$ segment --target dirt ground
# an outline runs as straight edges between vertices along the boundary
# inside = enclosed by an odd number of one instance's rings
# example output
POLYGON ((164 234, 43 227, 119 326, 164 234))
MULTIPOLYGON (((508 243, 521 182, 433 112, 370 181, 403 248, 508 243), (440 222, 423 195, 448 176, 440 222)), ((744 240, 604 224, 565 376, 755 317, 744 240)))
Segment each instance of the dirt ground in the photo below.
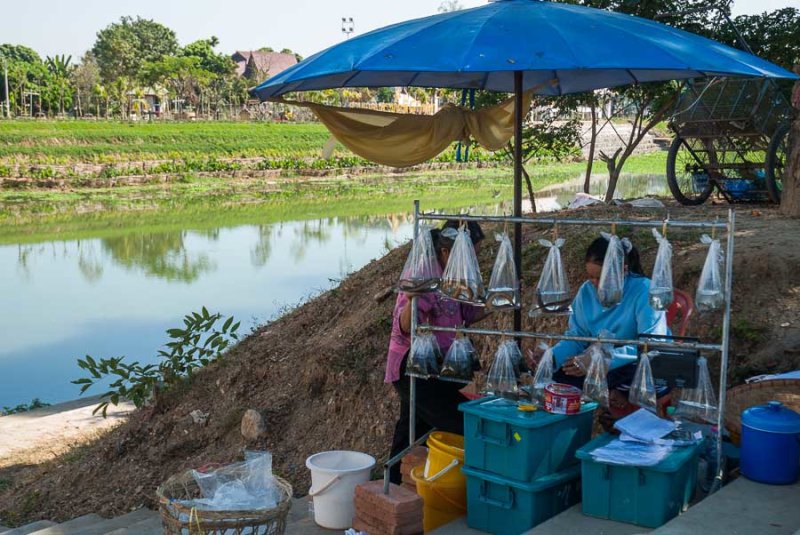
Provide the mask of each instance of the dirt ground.
MULTIPOLYGON (((310 480, 303 461, 312 453, 339 448, 359 450, 386 459, 399 403, 391 387, 382 384, 394 296, 391 292, 408 251, 406 245, 373 262, 343 281, 341 285, 256 331, 231 351, 227 358, 196 375, 190 383, 169 393, 158 406, 134 412, 128 421, 92 443, 41 465, 23 469, 17 465, 0 470, 0 523, 13 525, 43 518, 61 521, 92 512, 113 516, 141 506, 156 507, 155 488, 173 473, 212 462, 227 462, 239 459, 244 448, 264 448, 273 452, 276 471, 292 483, 297 494, 306 494, 310 480), (245 443, 240 433, 241 416, 249 407, 261 411, 267 419, 267 436, 254 443, 245 443), (195 424, 189 413, 197 409, 210 415, 206 423, 195 424)), ((800 221, 781 217, 773 207, 738 207, 733 288, 733 323, 729 380, 736 385, 752 375, 800 368, 800 221)), ((673 265, 675 286, 693 293, 708 248, 699 243, 699 231, 670 230, 675 253, 673 265)), ((523 240, 523 302, 529 305, 546 251, 535 240, 552 235, 550 227, 525 226, 523 240)), ((574 290, 583 279, 583 252, 601 229, 562 226, 558 233, 567 240, 563 253, 574 290)), ((563 216, 594 218, 664 218, 664 211, 602 207, 576 210, 563 216)), ((642 252, 644 269, 651 269, 657 245, 648 230, 619 227, 617 233, 630 236, 642 252)), ((721 313, 694 317, 688 334, 715 341, 720 336, 721 313)), ((727 206, 689 208, 669 205, 671 219, 726 218, 727 206)), ((566 319, 530 319, 525 315, 524 328, 541 331, 563 330, 566 319)), ((481 264, 487 278, 498 246, 491 239, 481 251, 481 264)), ((498 340, 474 339, 486 367, 498 340)), ((507 313, 486 319, 486 325, 510 327, 512 318, 507 313)))

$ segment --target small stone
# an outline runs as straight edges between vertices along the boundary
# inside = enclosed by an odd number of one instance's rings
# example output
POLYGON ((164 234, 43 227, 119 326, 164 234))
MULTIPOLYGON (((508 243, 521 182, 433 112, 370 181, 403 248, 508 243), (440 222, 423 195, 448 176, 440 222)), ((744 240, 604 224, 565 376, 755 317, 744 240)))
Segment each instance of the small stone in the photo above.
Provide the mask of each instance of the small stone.
POLYGON ((785 323, 781 323, 780 326, 786 328, 784 327, 788 327, 792 324, 789 322, 783 322, 785 323))
POLYGON ((201 425, 205 425, 208 421, 209 413, 205 413, 197 409, 190 412, 189 414, 195 424, 201 425))
POLYGON ((266 434, 266 423, 261 413, 253 409, 248 409, 243 416, 241 424, 241 433, 244 438, 251 441, 254 441, 262 437, 266 434))

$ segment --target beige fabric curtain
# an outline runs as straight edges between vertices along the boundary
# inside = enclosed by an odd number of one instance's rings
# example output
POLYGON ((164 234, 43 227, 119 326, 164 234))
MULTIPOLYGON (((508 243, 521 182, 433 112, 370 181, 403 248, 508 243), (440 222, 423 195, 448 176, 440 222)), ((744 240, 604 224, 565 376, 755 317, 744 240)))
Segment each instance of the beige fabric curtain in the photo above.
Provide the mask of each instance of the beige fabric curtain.
MULTIPOLYGON (((414 115, 335 107, 303 102, 283 101, 310 108, 337 140, 357 155, 380 164, 395 167, 406 167, 427 161, 441 153, 455 141, 465 141, 471 137, 487 150, 495 151, 505 146, 514 134, 514 98, 512 97, 497 105, 472 111, 453 105, 447 105, 434 115, 414 115)), ((533 91, 528 91, 522 99, 525 111, 530 107, 533 91)))

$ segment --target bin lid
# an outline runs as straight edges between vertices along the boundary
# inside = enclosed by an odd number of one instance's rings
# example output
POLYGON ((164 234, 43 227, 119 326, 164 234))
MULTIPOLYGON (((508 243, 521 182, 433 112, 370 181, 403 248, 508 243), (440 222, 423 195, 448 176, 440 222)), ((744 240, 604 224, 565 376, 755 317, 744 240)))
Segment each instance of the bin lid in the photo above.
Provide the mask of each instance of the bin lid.
POLYGON ((485 471, 470 467, 464 466, 460 469, 464 475, 474 477, 500 485, 510 486, 528 492, 539 492, 555 486, 563 484, 571 480, 577 480, 580 476, 580 465, 577 464, 562 471, 547 475, 531 481, 521 481, 513 480, 485 471))
MULTIPOLYGON (((638 467, 644 470, 667 473, 676 472, 688 461, 692 458, 699 448, 701 443, 693 445, 676 447, 661 461, 657 464, 650 466, 638 467)), ((598 461, 592 457, 591 452, 601 447, 618 438, 618 436, 608 433, 599 436, 579 449, 575 454, 578 459, 614 466, 637 468, 635 465, 620 465, 598 461)))
POLYGON ((770 401, 765 404, 753 406, 743 411, 742 416, 742 425, 755 430, 773 433, 790 434, 800 434, 800 414, 790 409, 779 401, 770 401))
MULTIPOLYGON (((464 413, 495 421, 511 424, 523 428, 537 428, 553 424, 575 416, 571 415, 552 414, 540 409, 533 411, 519 411, 516 403, 499 397, 492 396, 478 399, 473 401, 465 402, 459 405, 459 410, 464 413)), ((582 404, 579 414, 594 411, 599 405, 595 402, 587 402, 582 404)))

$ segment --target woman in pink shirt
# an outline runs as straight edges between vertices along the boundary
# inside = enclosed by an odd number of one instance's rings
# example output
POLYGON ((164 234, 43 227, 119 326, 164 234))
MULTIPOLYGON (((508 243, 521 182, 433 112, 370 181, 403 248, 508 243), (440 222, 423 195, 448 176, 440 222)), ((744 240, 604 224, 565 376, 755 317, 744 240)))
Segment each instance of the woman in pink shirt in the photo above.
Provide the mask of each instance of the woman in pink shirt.
MULTIPOLYGON (((391 452, 393 457, 409 445, 410 410, 409 405, 409 379, 405 374, 407 358, 410 346, 411 304, 412 295, 400 292, 396 300, 385 375, 385 382, 393 385, 400 398, 400 417, 396 425, 391 452)), ((417 379, 416 396, 416 437, 421 436, 432 428, 463 435, 463 418, 457 407, 460 403, 467 400, 460 392, 464 385, 432 379, 427 380, 417 379)), ((437 293, 425 293, 417 296, 417 311, 418 323, 444 327, 468 326, 485 317, 485 309, 456 301, 437 293)), ((456 235, 458 221, 447 221, 442 229, 431 229, 431 236, 442 270, 446 266, 456 235)), ((469 221, 468 228, 473 245, 477 250, 485 235, 477 223, 469 221)), ((436 332, 436 338, 444 355, 454 340, 454 333, 436 332)), ((398 484, 401 480, 399 463, 392 467, 391 481, 398 484)))

